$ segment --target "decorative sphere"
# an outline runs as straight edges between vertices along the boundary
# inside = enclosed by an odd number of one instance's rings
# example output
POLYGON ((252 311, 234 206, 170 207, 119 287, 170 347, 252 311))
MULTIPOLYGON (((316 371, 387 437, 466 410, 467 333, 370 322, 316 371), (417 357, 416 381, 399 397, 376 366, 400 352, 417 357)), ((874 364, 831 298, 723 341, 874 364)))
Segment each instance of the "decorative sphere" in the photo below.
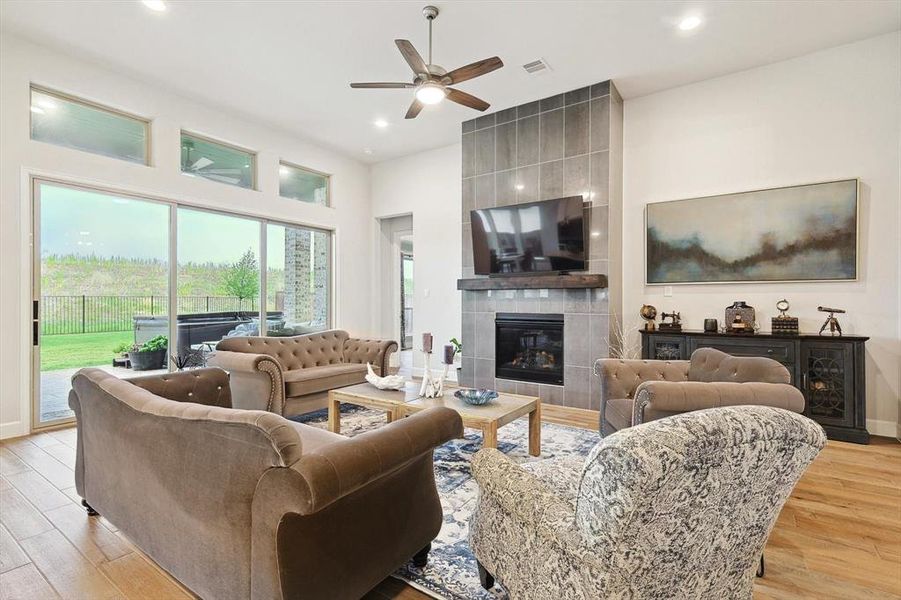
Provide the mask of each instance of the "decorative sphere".
POLYGON ((657 309, 653 305, 645 304, 641 308, 639 312, 640 316, 644 319, 650 321, 655 319, 657 315, 657 309))

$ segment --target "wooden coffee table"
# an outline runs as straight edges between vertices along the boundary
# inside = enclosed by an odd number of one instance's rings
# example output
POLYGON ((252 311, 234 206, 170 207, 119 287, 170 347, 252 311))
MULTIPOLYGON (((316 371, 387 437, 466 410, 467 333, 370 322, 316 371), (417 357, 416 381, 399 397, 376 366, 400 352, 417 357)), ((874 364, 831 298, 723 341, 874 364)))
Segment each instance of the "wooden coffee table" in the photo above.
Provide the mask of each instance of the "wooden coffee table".
POLYGON ((329 391, 328 430, 340 433, 340 403, 348 403, 385 411, 388 423, 428 408, 440 406, 451 408, 460 414, 464 427, 481 430, 483 437, 483 447, 497 448, 498 429, 522 416, 529 415, 529 453, 533 456, 540 456, 540 424, 541 402, 537 397, 500 393, 497 398, 482 406, 470 405, 452 395, 457 388, 449 387, 442 398, 427 399, 418 397, 419 382, 407 383, 404 391, 380 390, 366 383, 329 391))

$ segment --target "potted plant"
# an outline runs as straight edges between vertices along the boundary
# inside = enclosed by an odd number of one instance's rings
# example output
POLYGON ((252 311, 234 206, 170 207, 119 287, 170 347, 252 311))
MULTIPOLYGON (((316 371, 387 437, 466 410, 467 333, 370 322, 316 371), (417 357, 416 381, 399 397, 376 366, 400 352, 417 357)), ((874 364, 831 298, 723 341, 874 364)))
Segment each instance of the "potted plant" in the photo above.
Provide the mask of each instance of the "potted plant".
MULTIPOLYGON (((459 364, 458 356, 462 356, 462 344, 456 337, 449 339, 449 343, 454 346, 454 363, 455 365, 459 364)), ((459 382, 461 378, 461 373, 462 367, 457 365, 456 370, 457 382, 459 382)))
POLYGON ((159 335, 154 337, 142 344, 136 344, 132 345, 128 352, 128 357, 133 369, 137 371, 160 369, 165 368, 168 346, 167 336, 159 335))
POLYGON ((133 345, 127 342, 123 342, 113 347, 114 356, 112 365, 115 367, 127 367, 128 363, 128 353, 133 345))

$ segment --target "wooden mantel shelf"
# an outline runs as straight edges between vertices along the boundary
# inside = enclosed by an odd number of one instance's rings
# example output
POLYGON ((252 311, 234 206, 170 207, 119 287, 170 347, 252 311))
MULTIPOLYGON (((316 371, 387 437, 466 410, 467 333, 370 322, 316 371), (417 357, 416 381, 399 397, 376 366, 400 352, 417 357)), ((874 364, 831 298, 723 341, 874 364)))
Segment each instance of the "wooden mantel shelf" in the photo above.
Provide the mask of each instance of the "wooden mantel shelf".
POLYGON ((566 275, 542 275, 530 276, 524 275, 496 277, 457 279, 457 290, 504 290, 527 289, 551 289, 606 288, 608 284, 607 276, 602 274, 568 274, 566 275))

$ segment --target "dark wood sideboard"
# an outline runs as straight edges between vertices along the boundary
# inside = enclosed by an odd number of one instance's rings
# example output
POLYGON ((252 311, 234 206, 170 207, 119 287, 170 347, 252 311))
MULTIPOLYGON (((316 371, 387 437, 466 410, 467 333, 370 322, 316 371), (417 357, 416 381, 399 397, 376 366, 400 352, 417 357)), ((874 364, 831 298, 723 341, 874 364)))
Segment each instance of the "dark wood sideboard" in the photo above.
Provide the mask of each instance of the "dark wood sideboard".
POLYGON ((807 334, 734 334, 684 330, 680 332, 642 330, 642 359, 685 360, 698 348, 714 348, 735 356, 760 356, 775 359, 787 367, 791 375, 792 384, 803 393, 806 401, 805 414, 822 425, 830 439, 867 444, 869 439, 865 418, 865 363, 864 344, 870 338, 859 336, 823 336, 807 334))

